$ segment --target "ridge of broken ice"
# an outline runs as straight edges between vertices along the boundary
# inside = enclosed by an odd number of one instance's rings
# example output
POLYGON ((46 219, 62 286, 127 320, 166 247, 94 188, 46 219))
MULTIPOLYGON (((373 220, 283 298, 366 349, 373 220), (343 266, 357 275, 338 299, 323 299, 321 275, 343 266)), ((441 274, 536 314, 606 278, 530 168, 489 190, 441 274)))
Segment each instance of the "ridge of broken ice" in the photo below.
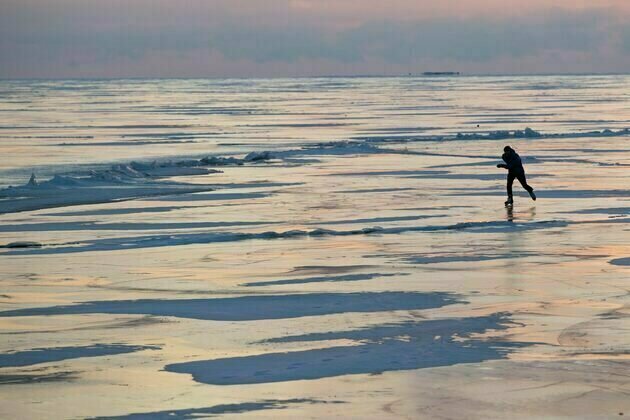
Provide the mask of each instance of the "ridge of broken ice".
POLYGON ((502 130, 483 132, 479 131, 471 132, 459 132, 454 135, 407 135, 365 136, 353 137, 354 140, 372 143, 397 143, 420 142, 433 142, 463 140, 495 140, 518 139, 538 139, 591 138, 626 136, 630 136, 630 128, 625 128, 617 130, 606 129, 581 132, 549 133, 540 132, 528 127, 522 130, 502 130))
POLYGON ((146 197, 209 191, 214 189, 208 185, 185 183, 162 179, 181 176, 205 175, 222 172, 213 167, 239 166, 277 161, 294 164, 306 164, 312 162, 304 157, 331 156, 349 156, 371 154, 420 154, 421 152, 383 148, 375 145, 379 143, 402 143, 416 141, 481 140, 562 138, 575 137, 598 137, 630 135, 630 129, 626 128, 616 131, 608 129, 579 133, 541 133, 528 127, 523 130, 505 131, 496 131, 485 133, 459 133, 455 136, 386 137, 366 138, 319 143, 286 150, 271 150, 253 151, 241 157, 227 156, 208 156, 198 159, 155 161, 148 163, 133 161, 127 164, 115 164, 107 169, 92 170, 80 172, 60 173, 45 181, 38 181, 34 173, 26 184, 21 186, 11 186, 0 190, 0 214, 5 213, 75 205, 100 203, 146 197))
POLYGON ((417 232, 444 232, 466 230, 477 233, 483 233, 507 231, 524 231, 542 229, 550 229, 567 226, 569 222, 555 219, 530 222, 496 221, 465 222, 443 225, 402 226, 392 227, 370 226, 358 229, 340 230, 317 228, 310 230, 295 229, 286 231, 243 232, 216 231, 197 233, 188 233, 100 239, 67 243, 47 244, 42 248, 10 249, 0 255, 55 254, 63 254, 93 251, 106 251, 128 249, 151 248, 169 246, 181 246, 197 244, 238 242, 242 241, 255 240, 296 239, 311 237, 338 237, 376 234, 381 235, 394 235, 417 232))
POLYGON ((527 127, 523 130, 505 130, 491 131, 487 133, 457 133, 455 138, 459 140, 476 140, 474 139, 485 140, 522 139, 530 139, 534 138, 538 139, 567 138, 577 138, 625 136, 630 134, 630 128, 625 128, 618 130, 605 129, 582 132, 552 133, 543 133, 527 127))
POLYGON ((198 159, 174 160, 145 163, 134 161, 127 164, 115 164, 106 169, 58 174, 45 181, 38 181, 34 173, 26 184, 19 186, 10 186, 0 191, 0 214, 5 213, 84 204, 91 204, 145 197, 210 191, 215 189, 207 185, 177 182, 161 179, 180 176, 204 175, 223 172, 211 167, 239 166, 307 156, 328 155, 346 155, 376 153, 405 153, 393 150, 385 150, 367 143, 340 141, 293 149, 276 151, 254 151, 241 158, 230 156, 209 156, 198 159), (63 190, 63 195, 58 194, 63 190))

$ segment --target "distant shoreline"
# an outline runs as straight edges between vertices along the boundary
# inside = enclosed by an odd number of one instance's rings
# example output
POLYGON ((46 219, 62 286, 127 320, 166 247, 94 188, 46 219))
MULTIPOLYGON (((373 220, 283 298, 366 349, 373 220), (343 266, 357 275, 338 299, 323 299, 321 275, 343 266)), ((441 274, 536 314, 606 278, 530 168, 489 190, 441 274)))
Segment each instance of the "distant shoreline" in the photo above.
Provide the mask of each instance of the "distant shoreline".
POLYGON ((129 80, 133 81, 144 80, 268 80, 299 79, 366 78, 387 78, 391 79, 400 78, 425 78, 434 73, 438 73, 439 77, 547 77, 591 77, 614 76, 630 76, 630 72, 624 73, 527 73, 529 74, 499 73, 494 74, 488 73, 468 73, 454 72, 454 74, 442 74, 447 72, 427 72, 410 75, 406 74, 391 75, 377 74, 355 75, 334 75, 288 76, 215 76, 181 77, 153 77, 149 76, 127 77, 72 77, 58 78, 54 77, 50 78, 12 78, 0 77, 0 82, 15 81, 120 81, 129 80))
MULTIPOLYGON (((424 72, 419 75, 422 76, 429 76, 427 77, 434 76, 458 76, 462 74, 460 72, 446 71, 441 71, 437 72, 433 71, 434 72, 424 72)), ((410 73, 408 76, 413 77, 414 75, 410 73)))

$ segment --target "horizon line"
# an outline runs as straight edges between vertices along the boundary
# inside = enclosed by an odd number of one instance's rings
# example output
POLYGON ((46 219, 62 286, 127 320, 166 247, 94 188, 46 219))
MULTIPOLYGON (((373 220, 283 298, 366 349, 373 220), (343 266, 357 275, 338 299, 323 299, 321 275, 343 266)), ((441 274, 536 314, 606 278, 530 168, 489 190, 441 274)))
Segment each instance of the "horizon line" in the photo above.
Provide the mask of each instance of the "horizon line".
POLYGON ((628 72, 592 72, 561 73, 555 72, 527 73, 462 73, 450 75, 429 75, 421 73, 392 75, 386 74, 361 74, 345 75, 341 74, 292 76, 125 76, 109 77, 91 76, 79 77, 75 76, 63 77, 6 77, 0 76, 0 81, 40 81, 44 80, 49 81, 92 80, 220 80, 233 79, 246 80, 261 79, 265 80, 282 79, 306 79, 329 78, 422 78, 426 79, 435 78, 445 79, 450 78, 475 77, 529 77, 552 76, 630 76, 630 71, 628 72))

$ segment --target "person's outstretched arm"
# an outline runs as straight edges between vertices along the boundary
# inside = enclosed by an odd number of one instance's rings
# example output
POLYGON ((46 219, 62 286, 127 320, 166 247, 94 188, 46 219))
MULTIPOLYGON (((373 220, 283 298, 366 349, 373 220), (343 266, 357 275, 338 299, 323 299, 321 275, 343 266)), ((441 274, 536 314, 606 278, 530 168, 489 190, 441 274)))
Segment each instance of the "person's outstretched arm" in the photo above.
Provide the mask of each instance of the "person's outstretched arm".
POLYGON ((508 169, 508 166, 505 164, 497 164, 497 166, 496 164, 497 168, 501 168, 508 169))

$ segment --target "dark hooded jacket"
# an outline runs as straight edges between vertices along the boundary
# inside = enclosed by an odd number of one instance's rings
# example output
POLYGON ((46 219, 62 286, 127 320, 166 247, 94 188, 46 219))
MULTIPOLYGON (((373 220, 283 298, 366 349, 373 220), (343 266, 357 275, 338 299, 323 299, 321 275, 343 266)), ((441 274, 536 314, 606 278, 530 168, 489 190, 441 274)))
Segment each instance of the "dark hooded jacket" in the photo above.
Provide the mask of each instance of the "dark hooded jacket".
POLYGON ((517 173, 524 172, 521 159, 519 155, 512 149, 511 149, 503 153, 502 158, 506 165, 509 172, 513 173, 517 173))

